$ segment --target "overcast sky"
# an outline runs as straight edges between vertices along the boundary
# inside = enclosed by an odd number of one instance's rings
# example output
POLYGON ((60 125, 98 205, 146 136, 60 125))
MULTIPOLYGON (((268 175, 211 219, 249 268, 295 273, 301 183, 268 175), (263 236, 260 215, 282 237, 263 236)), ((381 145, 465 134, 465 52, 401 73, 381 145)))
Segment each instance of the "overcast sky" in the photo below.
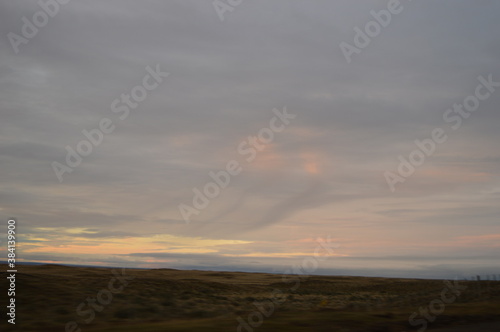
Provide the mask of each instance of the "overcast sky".
MULTIPOLYGON (((499 1, 402 1, 390 22, 346 59, 340 44, 355 46, 356 27, 362 29, 375 18, 369 13, 387 9, 389 1, 245 0, 230 10, 215 9, 211 1, 193 0, 165 1, 73 0, 50 9, 53 15, 35 14, 43 9, 34 1, 5 1, 0 1, 0 162, 1 168, 0 219, 18 218, 19 258, 24 261, 140 267, 159 267, 281 272, 313 255, 319 238, 331 238, 336 245, 335 254, 319 264, 317 273, 366 275, 448 277, 499 272, 500 244, 500 178, 499 123, 500 87, 479 85, 486 80, 500 82, 499 1), (240 173, 230 176, 230 183, 185 222, 179 206, 193 208, 194 187, 202 190, 212 179, 208 173, 224 170, 230 160, 238 163, 240 173), (416 148, 415 140, 428 140, 437 127, 445 137, 408 178, 398 173, 399 155, 407 159, 416 148), (467 98, 478 101, 477 109, 458 119, 459 114, 446 111, 467 98), (80 143, 88 138, 81 131, 99 129, 103 120, 109 132, 103 134, 101 144, 80 143), (276 130, 255 148, 255 159, 251 160, 249 137, 268 132, 272 121, 276 130), (68 148, 75 150, 92 147, 75 168, 67 163, 68 148), (134 92, 142 100, 126 104, 121 98, 134 92), (387 174, 405 180, 388 185, 387 174), (26 25, 39 19, 36 33, 26 25), (288 119, 272 118, 287 111, 288 119), (483 100, 474 97, 478 89, 483 100)), ((0 254, 6 257, 5 240, 0 254)))

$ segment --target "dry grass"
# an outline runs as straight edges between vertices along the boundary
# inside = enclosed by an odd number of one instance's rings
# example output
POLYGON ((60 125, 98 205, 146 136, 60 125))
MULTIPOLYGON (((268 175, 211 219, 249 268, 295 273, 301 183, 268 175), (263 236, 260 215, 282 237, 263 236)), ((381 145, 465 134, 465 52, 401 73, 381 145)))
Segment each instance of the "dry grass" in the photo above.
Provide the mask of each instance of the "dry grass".
MULTIPOLYGON (((435 280, 313 276, 304 279, 296 291, 291 290, 293 284, 283 283, 281 275, 258 273, 245 273, 173 270, 169 269, 149 270, 127 270, 127 274, 136 277, 120 294, 115 294, 111 303, 101 312, 96 312, 96 317, 91 324, 86 325, 76 311, 77 306, 88 297, 94 298, 101 289, 105 289, 113 276, 110 269, 43 265, 39 266, 19 266, 17 277, 17 323, 15 327, 7 325, 4 318, 0 323, 0 331, 46 332, 63 331, 67 321, 76 321, 82 330, 99 332, 128 331, 236 331, 238 316, 245 318, 256 309, 253 303, 271 300, 273 290, 281 290, 283 303, 254 331, 409 331, 408 316, 438 297, 444 286, 443 281, 435 280)), ((487 321, 500 320, 500 282, 489 282, 483 281, 480 294, 476 290, 477 283, 467 281, 468 289, 455 303, 447 306, 445 312, 433 323, 432 327, 487 321)), ((0 273, 0 289, 7 289, 5 273, 0 273)), ((6 305, 6 296, 1 296, 0 304, 3 309, 6 305)), ((0 266, 0 271, 6 271, 5 266, 0 266)))

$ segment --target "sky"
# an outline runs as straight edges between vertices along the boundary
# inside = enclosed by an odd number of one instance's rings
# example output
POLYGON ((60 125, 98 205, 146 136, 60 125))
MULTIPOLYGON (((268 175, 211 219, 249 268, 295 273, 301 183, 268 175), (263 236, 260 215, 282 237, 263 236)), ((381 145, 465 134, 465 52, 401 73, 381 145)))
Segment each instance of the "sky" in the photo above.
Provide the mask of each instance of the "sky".
MULTIPOLYGON (((43 1, 47 15, 37 1, 5 1, 0 1, 0 226, 4 235, 9 217, 17 220, 17 255, 20 262, 211 270, 283 272, 314 258, 320 242, 336 247, 309 272, 316 274, 448 278, 500 272, 500 163, 499 138, 500 71, 499 2, 493 0, 399 1, 264 0, 220 1, 185 0, 169 1, 95 0, 43 1)), ((7 257, 5 234, 0 254, 7 257)))

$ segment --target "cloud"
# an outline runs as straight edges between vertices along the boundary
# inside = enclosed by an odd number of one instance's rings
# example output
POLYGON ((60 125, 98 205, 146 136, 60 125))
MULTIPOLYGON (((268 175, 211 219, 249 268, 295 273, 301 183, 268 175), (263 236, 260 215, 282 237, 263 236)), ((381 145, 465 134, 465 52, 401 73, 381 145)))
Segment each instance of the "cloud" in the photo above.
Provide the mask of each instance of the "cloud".
MULTIPOLYGON (((427 268, 441 271, 428 248, 448 247, 450 260, 465 256, 473 247, 478 256, 497 253, 498 247, 484 248, 479 240, 463 239, 498 233, 498 199, 500 156, 497 149, 500 91, 495 93, 454 132, 443 119, 444 111, 474 92, 478 76, 491 74, 500 82, 497 12, 500 4, 493 2, 414 2, 405 4, 405 10, 348 66, 338 44, 353 39, 354 29, 371 19, 370 10, 382 8, 380 1, 252 1, 238 8, 222 23, 210 2, 188 1, 87 1, 61 5, 60 12, 15 54, 7 37, 8 32, 21 33, 23 15, 29 18, 40 9, 36 2, 1 2, 0 8, 0 95, 0 181, 0 221, 15 216, 33 260, 139 264, 138 256, 119 255, 165 249, 207 251, 181 267, 210 266, 258 269, 258 265, 240 265, 228 255, 261 253, 275 258, 286 253, 306 253, 312 249, 295 240, 332 234, 342 242, 349 257, 381 256, 403 251, 410 262, 422 253, 429 258, 427 268), (427 138, 435 127, 445 128, 450 137, 394 195, 388 190, 382 172, 398 167, 398 155, 406 155, 415 148, 414 140, 427 138), (241 162, 244 170, 188 225, 182 222, 177 206, 192 199, 193 191, 211 180, 207 172, 221 170, 232 158, 241 162), (110 118, 117 127, 60 184, 50 164, 54 161, 65 163, 67 146, 75 147, 84 137, 82 130, 96 128, 102 118, 110 118), (273 108, 286 108, 298 117, 250 164, 237 151, 238 144, 269 124, 273 108), (142 82, 146 67, 158 64, 171 75, 122 121, 111 108, 112 102, 142 82), (132 238, 139 241, 132 250, 128 241, 132 238), (71 254, 63 255, 64 249, 75 245, 71 254), (181 238, 173 249, 172 238, 181 238)), ((366 260, 366 266, 376 268, 381 265, 366 260)), ((472 262, 463 262, 464 270, 472 262)))

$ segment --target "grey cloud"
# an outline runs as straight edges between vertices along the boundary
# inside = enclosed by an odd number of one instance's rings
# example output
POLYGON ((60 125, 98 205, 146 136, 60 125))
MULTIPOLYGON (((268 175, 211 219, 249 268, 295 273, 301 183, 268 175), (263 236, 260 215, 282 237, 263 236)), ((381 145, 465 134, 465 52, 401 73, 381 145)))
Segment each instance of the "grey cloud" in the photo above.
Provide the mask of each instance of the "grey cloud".
MULTIPOLYGON (((404 2, 405 10, 348 65, 338 43, 353 40, 355 28, 371 20, 370 9, 381 10, 387 3, 379 1, 250 1, 238 7, 221 23, 210 1, 71 1, 15 55, 6 37, 9 32, 20 33, 22 16, 31 17, 39 8, 36 2, 0 1, 0 159, 4 189, 0 193, 0 218, 16 215, 30 227, 86 227, 99 231, 86 237, 125 237, 131 234, 165 233, 220 238, 253 239, 264 229, 277 233, 303 211, 330 214, 341 210, 346 219, 353 220, 356 206, 366 207, 365 220, 353 221, 353 226, 381 220, 400 218, 403 225, 417 224, 431 231, 435 225, 460 225, 457 236, 473 229, 495 234, 498 215, 495 190, 499 177, 498 132, 500 90, 490 98, 455 132, 442 119, 445 110, 474 92, 478 76, 491 74, 500 82, 497 14, 500 4, 494 1, 404 2), (192 200, 192 189, 209 182, 208 171, 222 169, 231 158, 241 161, 245 171, 189 225, 183 224, 176 205, 192 200), (414 140, 428 137, 435 127, 444 127, 450 137, 399 190, 397 195, 391 195, 381 174, 398 166, 398 155, 408 155, 414 147, 414 140), (236 150, 239 143, 268 124, 272 109, 286 107, 298 117, 284 132, 277 134, 271 151, 263 151, 261 160, 247 165, 236 150), (103 117, 112 119, 117 128, 70 174, 60 184, 51 167, 51 161, 64 162, 67 145, 74 147, 83 138, 82 130, 95 128, 103 117), (172 74, 121 122, 110 108, 111 102, 142 82, 146 67, 158 65, 172 74), (313 177, 318 185, 309 185, 310 177, 299 172, 306 153, 317 155, 321 171, 313 177), (452 195, 449 209, 433 207, 431 203, 452 195), (459 208, 465 202, 481 199, 482 205, 459 208), (467 221, 476 220, 481 226, 468 226, 467 221), (411 213, 428 212, 425 218, 411 213), (485 174, 482 180, 471 174, 485 174)), ((337 225, 333 220, 312 218, 300 229, 322 232, 337 225)))

